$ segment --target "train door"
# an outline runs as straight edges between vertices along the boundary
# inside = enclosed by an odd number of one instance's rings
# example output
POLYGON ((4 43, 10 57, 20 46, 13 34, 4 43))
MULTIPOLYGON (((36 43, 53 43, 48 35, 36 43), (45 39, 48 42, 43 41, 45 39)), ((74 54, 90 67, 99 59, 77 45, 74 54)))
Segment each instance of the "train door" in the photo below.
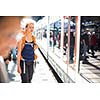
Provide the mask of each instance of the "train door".
POLYGON ((99 21, 100 17, 98 16, 82 16, 81 19, 81 26, 80 41, 80 61, 79 72, 81 76, 89 82, 98 83, 100 83, 100 24, 99 26, 100 20, 99 21))
MULTIPOLYGON (((67 16, 63 16, 62 20, 60 21, 62 21, 61 28, 61 48, 62 50, 61 51, 63 52, 61 58, 62 56, 62 60, 66 63, 66 71, 69 78, 71 76, 72 77, 76 76, 73 74, 73 76, 71 70, 75 70, 76 59, 75 46, 76 37, 75 22, 75 17, 67 16)), ((70 80, 68 77, 68 82, 70 82, 70 80)))

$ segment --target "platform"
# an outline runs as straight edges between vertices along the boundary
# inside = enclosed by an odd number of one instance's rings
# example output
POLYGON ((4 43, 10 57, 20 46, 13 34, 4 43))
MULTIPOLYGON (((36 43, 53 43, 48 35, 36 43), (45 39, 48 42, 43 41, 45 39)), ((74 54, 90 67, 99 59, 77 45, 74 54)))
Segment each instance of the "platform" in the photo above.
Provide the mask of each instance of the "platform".
MULTIPOLYGON (((35 71, 33 75, 32 83, 57 83, 57 81, 54 76, 46 62, 39 51, 37 50, 36 52, 38 56, 38 58, 36 62, 36 66, 35 71)), ((10 83, 14 82, 17 83, 21 83, 21 81, 19 73, 17 71, 17 65, 12 62, 14 61, 11 61, 8 66, 8 71, 10 79, 10 83)))

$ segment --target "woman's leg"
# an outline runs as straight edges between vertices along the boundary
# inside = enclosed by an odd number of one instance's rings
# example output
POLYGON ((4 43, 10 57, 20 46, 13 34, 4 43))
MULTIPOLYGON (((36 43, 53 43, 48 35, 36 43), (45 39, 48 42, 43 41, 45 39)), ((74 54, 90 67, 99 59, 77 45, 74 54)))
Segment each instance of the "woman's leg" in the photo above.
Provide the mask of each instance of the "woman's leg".
POLYGON ((25 64, 25 69, 24 68, 24 61, 21 60, 20 62, 21 70, 22 70, 21 77, 22 83, 28 83, 29 82, 28 73, 28 67, 26 63, 25 64), (24 69, 25 71, 24 73, 24 69))
POLYGON ((30 84, 33 76, 34 70, 33 66, 34 62, 31 62, 29 66, 28 64, 28 74, 29 82, 30 84))

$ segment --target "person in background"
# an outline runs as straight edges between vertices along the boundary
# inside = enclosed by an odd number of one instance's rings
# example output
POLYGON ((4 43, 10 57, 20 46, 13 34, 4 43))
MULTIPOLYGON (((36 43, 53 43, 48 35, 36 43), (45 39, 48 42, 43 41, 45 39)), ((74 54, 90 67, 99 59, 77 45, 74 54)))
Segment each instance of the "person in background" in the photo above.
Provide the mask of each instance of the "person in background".
MULTIPOLYGON (((16 35, 20 30, 20 21, 22 20, 23 16, 17 17, 19 16, 0 16, 0 83, 8 83, 10 81, 8 75, 6 68, 6 66, 4 60, 5 59, 8 57, 9 53, 11 48, 16 47, 16 43, 17 43, 16 39, 16 35)), ((8 64, 8 61, 7 62, 8 64)))
POLYGON ((82 36, 83 48, 83 63, 82 61, 83 64, 88 63, 87 57, 88 58, 89 58, 87 54, 87 51, 89 54, 89 36, 88 31, 87 29, 85 33, 84 31, 84 34, 82 36))
POLYGON ((73 63, 74 53, 74 49, 75 41, 74 32, 70 32, 70 64, 73 63))
POLYGON ((93 32, 91 36, 91 43, 90 41, 91 47, 91 53, 94 58, 95 53, 96 52, 94 52, 97 45, 97 38, 95 32, 93 32))
POLYGON ((51 48, 52 46, 52 39, 53 35, 52 37, 52 32, 50 32, 50 39, 49 42, 51 48))
POLYGON ((11 51, 11 57, 14 63, 16 64, 17 57, 16 56, 17 53, 16 48, 12 48, 11 51))

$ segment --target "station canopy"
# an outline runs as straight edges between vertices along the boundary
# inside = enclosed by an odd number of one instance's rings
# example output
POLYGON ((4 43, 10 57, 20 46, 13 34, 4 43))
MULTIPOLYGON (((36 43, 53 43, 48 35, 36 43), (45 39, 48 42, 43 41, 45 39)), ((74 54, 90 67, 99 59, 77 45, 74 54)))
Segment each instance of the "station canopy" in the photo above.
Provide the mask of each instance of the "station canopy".
POLYGON ((35 20, 37 22, 43 18, 45 16, 32 16, 33 20, 35 20))
MULTIPOLYGON (((82 23, 83 22, 87 22, 91 21, 96 24, 100 23, 100 16, 81 16, 82 23)), ((37 22, 43 18, 44 17, 46 16, 32 16, 33 19, 37 22)), ((75 16, 74 17, 75 19, 75 16)), ((73 18, 73 17, 72 16, 72 18, 73 18)))
POLYGON ((96 24, 100 23, 100 16, 81 16, 82 23, 83 22, 90 22, 91 21, 96 24))
MULTIPOLYGON (((92 24, 93 26, 93 24, 97 26, 100 26, 100 16, 81 16, 81 22, 85 24, 87 27, 88 24, 92 24)), ((33 19, 37 22, 45 17, 46 16, 32 16, 33 19)), ((75 16, 71 16, 71 19, 74 23, 75 21, 75 16)))

